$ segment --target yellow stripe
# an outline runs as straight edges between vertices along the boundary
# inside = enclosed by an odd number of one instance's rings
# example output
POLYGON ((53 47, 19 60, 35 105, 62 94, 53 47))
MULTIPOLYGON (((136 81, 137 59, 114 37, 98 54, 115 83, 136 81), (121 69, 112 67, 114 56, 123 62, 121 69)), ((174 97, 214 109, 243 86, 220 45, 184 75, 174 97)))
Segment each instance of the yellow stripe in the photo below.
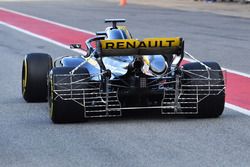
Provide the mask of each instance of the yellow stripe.
POLYGON ((98 66, 98 64, 96 60, 93 58, 89 57, 85 59, 87 60, 86 61, 92 65, 94 66, 98 66))
POLYGON ((99 41, 101 42, 102 49, 119 49, 134 48, 139 46, 140 42, 139 40, 133 39, 119 39, 117 40, 103 40, 99 41))
POLYGON ((25 88, 27 86, 28 72, 28 67, 26 59, 25 60, 25 75, 24 82, 25 80, 24 84, 25 88))
POLYGON ((128 30, 126 26, 117 26, 117 28, 124 31, 128 39, 131 39, 132 37, 128 30))
POLYGON ((150 62, 147 56, 143 56, 143 59, 146 64, 146 65, 150 65, 150 62))
POLYGON ((145 39, 141 41, 136 39, 126 39, 108 40, 100 40, 102 49, 117 49, 142 48, 149 48, 168 47, 176 47, 181 45, 181 38, 177 37, 173 37, 175 38, 145 38, 145 39))
POLYGON ((178 37, 172 37, 170 38, 146 38, 142 41, 147 45, 145 46, 152 47, 173 47, 180 46, 181 42, 180 38, 178 37))
POLYGON ((23 90, 22 94, 23 92, 23 96, 25 94, 27 85, 27 80, 28 76, 27 78, 28 72, 28 70, 26 56, 24 59, 24 77, 22 81, 23 90))

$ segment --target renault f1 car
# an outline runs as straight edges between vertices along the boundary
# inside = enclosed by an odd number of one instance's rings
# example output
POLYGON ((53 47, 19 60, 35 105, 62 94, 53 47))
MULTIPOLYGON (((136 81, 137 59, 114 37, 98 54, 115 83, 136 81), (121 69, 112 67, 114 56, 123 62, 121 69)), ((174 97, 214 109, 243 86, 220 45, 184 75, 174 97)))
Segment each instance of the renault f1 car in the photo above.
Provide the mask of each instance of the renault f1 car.
MULTIPOLYGON (((35 53, 27 54, 23 60, 22 77, 22 90, 23 98, 28 102, 35 102, 48 101, 50 117, 54 123, 61 123, 82 121, 88 118, 97 117, 113 117, 120 116, 127 111, 145 110, 158 111, 162 114, 178 114, 200 118, 210 118, 219 117, 222 113, 224 109, 225 97, 225 88, 223 72, 218 64, 214 62, 201 62, 188 53, 184 51, 184 40, 179 37, 146 38, 142 40, 134 39, 125 26, 118 26, 117 23, 121 22, 125 22, 125 19, 106 19, 105 23, 112 23, 112 26, 107 27, 105 31, 96 33, 96 36, 86 40, 86 54, 82 54, 78 56, 66 56, 58 58, 53 61, 50 55, 42 53, 35 53), (185 55, 191 57, 195 62, 183 64, 183 59, 185 55)), ((69 46, 74 49, 81 49, 81 44, 73 44, 69 46)))

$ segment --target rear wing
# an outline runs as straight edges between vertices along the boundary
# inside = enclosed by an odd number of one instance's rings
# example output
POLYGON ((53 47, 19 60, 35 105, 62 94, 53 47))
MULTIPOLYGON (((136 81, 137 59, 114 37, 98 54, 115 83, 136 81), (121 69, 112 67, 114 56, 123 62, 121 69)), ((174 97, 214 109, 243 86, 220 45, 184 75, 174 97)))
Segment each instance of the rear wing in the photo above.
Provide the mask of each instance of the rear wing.
POLYGON ((134 39, 125 39, 105 40, 101 40, 97 41, 97 50, 98 54, 102 57, 113 56, 117 56, 138 55, 155 55, 159 54, 164 55, 174 54, 178 55, 182 55, 184 51, 184 41, 179 37, 173 37, 171 38, 146 38, 142 40, 134 39))

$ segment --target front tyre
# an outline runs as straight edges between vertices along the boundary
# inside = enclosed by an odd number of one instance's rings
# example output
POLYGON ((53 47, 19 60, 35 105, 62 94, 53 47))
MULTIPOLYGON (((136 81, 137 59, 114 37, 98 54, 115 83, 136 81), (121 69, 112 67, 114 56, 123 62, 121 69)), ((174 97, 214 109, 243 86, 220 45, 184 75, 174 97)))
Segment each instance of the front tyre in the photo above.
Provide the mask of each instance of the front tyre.
POLYGON ((26 55, 23 61, 22 70, 22 94, 24 99, 28 102, 43 102, 47 101, 47 88, 48 90, 47 83, 47 77, 48 73, 52 67, 52 59, 50 55, 43 53, 31 53, 26 55))

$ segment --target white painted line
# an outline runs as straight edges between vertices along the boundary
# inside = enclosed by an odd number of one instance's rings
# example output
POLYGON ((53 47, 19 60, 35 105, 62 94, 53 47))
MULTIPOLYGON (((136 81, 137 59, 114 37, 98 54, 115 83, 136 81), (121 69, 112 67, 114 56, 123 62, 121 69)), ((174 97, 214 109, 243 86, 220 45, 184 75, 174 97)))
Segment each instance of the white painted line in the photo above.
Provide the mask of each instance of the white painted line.
POLYGON ((21 32, 30 36, 32 36, 36 38, 41 39, 45 41, 56 45, 70 50, 81 54, 86 54, 86 51, 82 50, 72 49, 71 50, 69 46, 56 41, 40 35, 38 35, 29 31, 25 30, 9 24, 4 22, 1 22, 0 20, 0 24, 4 25, 5 26, 15 30, 21 32))
POLYGON ((93 32, 81 29, 67 25, 59 23, 45 19, 41 18, 26 14, 19 12, 4 8, 0 7, 0 10, 2 10, 13 13, 27 17, 28 17, 38 20, 49 23, 60 26, 66 28, 73 30, 78 31, 92 35, 96 34, 94 33, 93 32))
MULTIPOLYGON (((0 24, 1 24, 8 27, 18 31, 26 34, 43 40, 48 42, 70 50, 69 46, 63 44, 45 37, 43 36, 38 35, 28 31, 14 26, 6 23, 4 22, 0 22, 0 24)), ((0 8, 0 9, 16 13, 21 15, 26 16, 40 20, 48 22, 54 24, 64 27, 79 31, 87 33, 94 34, 94 33, 76 28, 58 23, 55 23, 55 22, 43 19, 32 16, 17 12, 6 9, 0 8)), ((234 110, 246 115, 250 116, 250 110, 245 109, 238 106, 233 105, 229 103, 226 103, 225 106, 226 107, 230 109, 234 110)), ((235 74, 244 76, 249 78, 250 76, 249 74, 247 74, 240 72, 232 70, 226 69, 228 71, 235 74)), ((85 54, 86 53, 85 51, 77 50, 71 50, 77 52, 81 54, 85 54)), ((187 58, 184 59, 192 62, 194 60, 187 58)))
POLYGON ((225 103, 225 107, 226 107, 230 109, 234 110, 246 115, 250 116, 250 110, 245 109, 235 105, 229 103, 225 103))
POLYGON ((223 68, 222 66, 222 69, 227 71, 228 72, 242 76, 247 77, 245 78, 250 78, 250 75, 245 73, 234 70, 229 69, 227 68, 223 68))
MULTIPOLYGON (((242 76, 247 77, 245 78, 250 78, 250 75, 246 73, 241 72, 234 70, 229 69, 227 68, 223 68, 222 66, 222 70, 224 70, 230 73, 236 74, 242 76)), ((184 60, 191 62, 194 62, 194 60, 190 58, 186 58, 185 56, 184 60)))

